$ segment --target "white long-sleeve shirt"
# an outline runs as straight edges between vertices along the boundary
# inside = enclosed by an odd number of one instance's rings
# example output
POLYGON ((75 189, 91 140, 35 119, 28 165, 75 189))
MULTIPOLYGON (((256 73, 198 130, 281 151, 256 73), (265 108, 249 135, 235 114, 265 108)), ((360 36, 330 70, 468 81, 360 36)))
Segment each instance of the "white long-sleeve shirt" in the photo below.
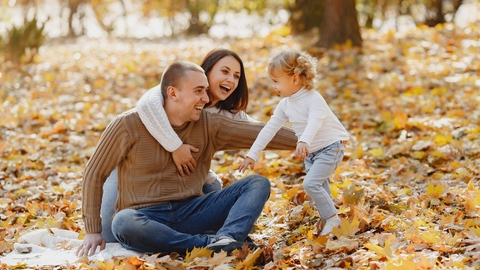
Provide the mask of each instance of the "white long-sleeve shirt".
MULTIPOLYGON (((159 85, 152 88, 143 95, 138 102, 136 108, 142 122, 150 133, 167 151, 172 152, 179 148, 183 143, 171 126, 167 116, 163 107, 164 101, 163 97, 161 93, 160 85, 159 85)), ((234 114, 226 110, 222 110, 216 107, 203 109, 208 112, 218 114, 234 120, 255 122, 257 121, 247 115, 244 111, 240 111, 234 114)))
POLYGON ((257 138, 247 154, 247 156, 256 161, 259 154, 266 146, 278 131, 287 121, 291 123, 299 142, 304 142, 308 144, 310 152, 314 152, 323 148, 337 141, 349 139, 349 134, 339 120, 331 110, 322 96, 316 90, 307 90, 303 88, 296 93, 281 100, 275 110, 271 118, 259 134, 257 138))

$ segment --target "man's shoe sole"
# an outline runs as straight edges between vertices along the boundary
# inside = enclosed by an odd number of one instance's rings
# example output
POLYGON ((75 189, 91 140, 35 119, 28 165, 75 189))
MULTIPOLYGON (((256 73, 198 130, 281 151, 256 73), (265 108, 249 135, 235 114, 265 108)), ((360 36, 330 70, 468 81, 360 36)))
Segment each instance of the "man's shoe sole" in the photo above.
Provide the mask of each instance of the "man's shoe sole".
MULTIPOLYGON (((226 245, 220 246, 216 246, 210 247, 208 248, 212 250, 216 253, 221 252, 222 250, 228 253, 229 253, 237 249, 242 249, 242 248, 244 244, 243 242, 234 241, 236 242, 232 242, 226 245)), ((257 245, 251 242, 246 242, 248 246, 249 249, 254 249, 258 247, 257 245)))

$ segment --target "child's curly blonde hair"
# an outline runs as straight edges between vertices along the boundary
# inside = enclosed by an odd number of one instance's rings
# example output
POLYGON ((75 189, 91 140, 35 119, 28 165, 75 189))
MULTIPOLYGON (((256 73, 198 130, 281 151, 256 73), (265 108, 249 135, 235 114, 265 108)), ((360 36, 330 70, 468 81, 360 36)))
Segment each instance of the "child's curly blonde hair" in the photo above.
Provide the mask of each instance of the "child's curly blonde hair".
POLYGON ((273 57, 269 62, 267 70, 270 77, 276 77, 280 76, 284 73, 292 76, 297 73, 302 80, 303 84, 307 90, 312 90, 315 86, 315 82, 317 59, 313 57, 306 52, 295 49, 290 49, 283 50, 283 51, 273 57))

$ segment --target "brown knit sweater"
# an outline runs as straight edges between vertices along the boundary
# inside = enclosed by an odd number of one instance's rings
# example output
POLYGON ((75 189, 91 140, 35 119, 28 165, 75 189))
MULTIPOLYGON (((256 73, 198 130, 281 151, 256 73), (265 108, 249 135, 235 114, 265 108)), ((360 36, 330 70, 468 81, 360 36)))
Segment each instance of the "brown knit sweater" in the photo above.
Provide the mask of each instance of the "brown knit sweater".
MULTIPOLYGON (((193 173, 188 176, 181 177, 178 173, 171 154, 164 149, 150 134, 142 123, 136 110, 132 109, 116 117, 107 127, 99 141, 96 149, 86 166, 83 177, 82 203, 83 219, 87 233, 98 233, 102 232, 100 213, 100 208, 104 182, 114 168, 118 166, 118 196, 115 207, 116 212, 126 208, 138 209, 177 200, 184 200, 191 197, 203 195, 202 188, 209 170, 214 152, 221 150, 232 150, 249 149, 265 123, 240 122, 215 114, 203 112, 200 119, 194 122, 189 122, 177 127, 173 127, 183 142, 201 149, 196 153, 192 153, 197 165, 193 173)), ((265 149, 294 150, 296 146, 296 138, 292 129, 283 127, 265 149)))

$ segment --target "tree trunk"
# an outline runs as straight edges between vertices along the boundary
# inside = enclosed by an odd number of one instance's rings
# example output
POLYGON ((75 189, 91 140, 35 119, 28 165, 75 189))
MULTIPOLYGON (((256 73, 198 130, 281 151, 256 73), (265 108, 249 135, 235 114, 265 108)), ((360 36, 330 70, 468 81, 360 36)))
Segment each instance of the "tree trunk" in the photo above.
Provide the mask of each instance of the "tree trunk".
POLYGON ((195 9, 190 9, 191 19, 190 17, 190 22, 189 26, 187 30, 187 33, 193 35, 197 35, 208 32, 209 28, 204 22, 200 20, 200 11, 198 7, 193 8, 195 9))
POLYGON ((430 2, 431 6, 427 6, 427 11, 425 23, 427 25, 430 27, 433 27, 437 25, 445 22, 445 20, 443 12, 443 0, 434 0, 430 2))
POLYGON ((84 17, 80 14, 79 7, 84 1, 82 0, 68 0, 67 4, 68 4, 69 11, 68 24, 69 30, 67 35, 70 36, 78 36, 75 32, 75 31, 73 27, 74 14, 78 14, 80 31, 83 32, 82 28, 83 28, 82 22, 81 18, 84 17))
POLYGON ((213 23, 215 15, 216 15, 219 3, 219 0, 209 0, 205 1, 197 0, 193 1, 191 0, 187 0, 187 8, 191 16, 190 20, 190 24, 187 30, 187 34, 192 34, 196 35, 205 33, 209 33, 208 32, 213 23), (200 19, 201 12, 206 12, 210 17, 205 21, 200 19))
POLYGON ((359 24, 357 18, 357 11, 355 5, 355 0, 325 0, 324 17, 324 21, 321 28, 320 35, 320 39, 316 44, 318 47, 331 48, 336 44, 345 44, 349 39, 354 47, 362 47, 362 41, 359 24))
POLYGON ((306 32, 316 27, 321 28, 323 22, 324 10, 324 1, 299 0, 295 0, 295 2, 287 7, 291 15, 289 19, 289 23, 292 30, 292 34, 297 34, 306 32))

